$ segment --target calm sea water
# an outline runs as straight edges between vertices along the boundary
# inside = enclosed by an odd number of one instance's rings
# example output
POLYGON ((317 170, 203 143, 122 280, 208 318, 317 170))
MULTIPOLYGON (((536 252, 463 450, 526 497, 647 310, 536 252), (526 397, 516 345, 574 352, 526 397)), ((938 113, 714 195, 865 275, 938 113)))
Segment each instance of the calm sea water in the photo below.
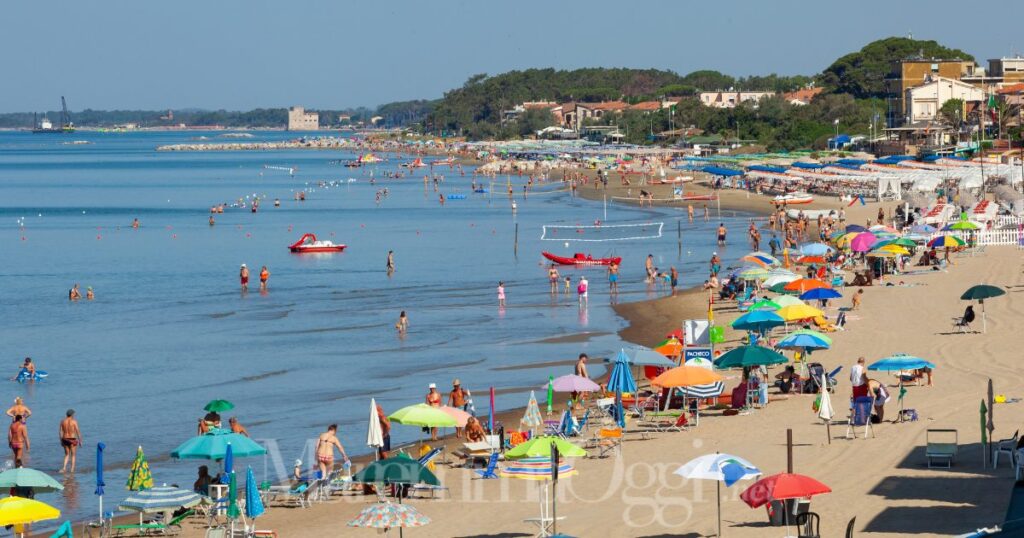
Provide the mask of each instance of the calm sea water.
MULTIPOLYGON (((431 381, 446 389, 454 377, 474 392, 477 412, 487 413, 486 388, 496 386, 498 410, 525 405, 529 390, 572 367, 513 369, 507 367, 574 358, 581 350, 598 357, 614 354, 623 344, 614 334, 624 323, 611 312, 603 270, 588 270, 592 286, 589 309, 580 311, 573 297, 550 298, 541 249, 567 255, 583 248, 539 239, 542 224, 590 224, 605 217, 602 204, 575 199, 544 185, 524 200, 519 190, 524 178, 514 178, 518 211, 513 215, 507 196, 470 193, 471 170, 435 169, 445 176, 441 191, 468 195, 440 206, 432 186, 424 188, 422 168, 413 179, 384 179, 404 158, 353 171, 331 162, 356 156, 336 151, 157 153, 154 147, 215 133, 77 133, 65 137, 0 132, 0 356, 11 377, 26 355, 51 376, 39 385, 0 384, 5 402, 21 395, 32 409, 30 466, 54 472, 62 462, 56 427, 68 407, 76 409, 85 440, 78 474, 65 480, 65 493, 42 496, 76 520, 94 515, 94 443, 107 443, 108 507, 128 494, 121 486, 137 446, 145 449, 157 483, 191 484, 197 463, 169 460, 170 451, 193 434, 204 403, 218 397, 236 403, 235 414, 257 439, 271 442, 275 458, 246 462, 275 479, 275 462, 308 459, 309 442, 331 421, 341 424, 340 439, 352 453, 363 453, 369 398, 374 397, 389 411, 421 401, 431 381), (294 255, 285 248, 306 231, 349 246, 337 255, 294 255), (240 294, 237 275, 242 262, 256 275, 263 264, 272 271, 269 293, 240 294), (230 208, 209 227, 208 207, 255 194, 267 197, 258 213, 230 208), (67 290, 75 282, 95 288, 97 300, 68 303, 67 290), (392 329, 400 310, 408 311, 411 329, 403 340, 392 329), (583 343, 544 343, 546 339, 584 332, 597 333, 583 343), (383 270, 388 249, 395 250, 397 270, 390 278, 383 270), (505 310, 497 307, 496 285, 503 279, 508 297, 505 310), (310 189, 305 202, 292 201, 295 190, 310 189), (374 193, 386 186, 391 193, 377 205, 374 193), (316 188, 320 180, 342 182, 338 187, 316 188), (264 166, 297 167, 295 175, 264 166), (88 140, 90 145, 64 145, 69 140, 88 140), (518 258, 512 251, 518 222, 518 258), (132 218, 140 218, 141 229, 131 230, 132 218)), ((677 256, 676 220, 685 214, 675 209, 642 210, 609 205, 606 223, 665 222, 662 238, 592 244, 588 252, 624 256, 621 302, 655 295, 642 282, 644 256, 654 254, 660 267, 678 266, 684 285, 703 281, 715 223, 683 224, 683 258, 677 256)), ((418 429, 395 426, 395 443, 417 439, 418 429)), ((255 141, 288 138, 288 133, 258 133, 255 141)), ((742 236, 743 218, 731 220, 733 236, 742 236)), ((735 245, 730 259, 746 250, 735 245)))

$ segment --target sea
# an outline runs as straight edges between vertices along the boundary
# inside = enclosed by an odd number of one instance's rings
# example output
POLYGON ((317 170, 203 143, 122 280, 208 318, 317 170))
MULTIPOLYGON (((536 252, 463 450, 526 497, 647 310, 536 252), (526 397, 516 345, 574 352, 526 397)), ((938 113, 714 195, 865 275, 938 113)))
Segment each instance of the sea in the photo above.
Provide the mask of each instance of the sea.
MULTIPOLYGON (((49 375, 38 383, 0 382, 0 401, 22 397, 33 412, 27 426, 32 443, 26 465, 51 473, 66 486, 63 492, 38 496, 61 509, 63 519, 83 520, 97 515, 95 451, 98 442, 105 443, 106 507, 114 507, 130 493, 123 487, 138 447, 143 449, 156 483, 190 487, 200 462, 172 460, 170 451, 194 435, 206 402, 224 398, 236 406, 222 417, 234 416, 270 451, 267 457, 236 460, 236 468, 251 465, 260 479, 278 480, 298 458, 311 465, 314 440, 332 422, 350 454, 368 453, 365 441, 371 397, 388 412, 423 401, 430 382, 445 392, 456 377, 471 391, 477 415, 489 413, 488 388, 495 387, 498 412, 526 405, 531 389, 542 399, 547 376, 568 374, 578 353, 611 358, 626 344, 615 334, 626 323, 614 314, 610 303, 639 301, 667 294, 667 287, 644 284, 644 258, 651 253, 660 270, 679 269, 682 288, 704 282, 718 221, 688 223, 684 207, 643 208, 575 197, 556 180, 538 183, 524 196, 525 177, 474 178, 472 166, 404 169, 412 157, 381 153, 382 162, 354 169, 343 166, 359 153, 322 150, 157 152, 163 144, 239 141, 221 130, 111 133, 81 131, 63 136, 0 131, 0 363, 13 378, 25 356, 49 375), (574 280, 570 292, 550 295, 542 250, 569 256, 576 252, 623 257, 619 295, 611 297, 604 269, 559 268, 574 280), (84 435, 78 470, 74 475, 58 475, 62 460, 57 424, 73 408, 84 435), (338 254, 294 254, 286 247, 308 232, 348 247, 338 254), (575 288, 580 274, 590 280, 589 306, 579 308, 575 288), (96 300, 69 302, 68 289, 92 287, 96 300), (238 274, 244 262, 253 274, 248 293, 241 293, 238 274), (401 311, 407 312, 410 330, 402 337, 393 328, 401 311), (270 269, 269 290, 260 293, 257 276, 262 265, 270 269), (209 225, 210 207, 224 203, 229 207, 209 225), (389 249, 394 251, 396 270, 389 275, 384 266, 389 249), (259 212, 231 206, 260 198, 259 212), (506 307, 498 308, 498 282, 505 282, 506 307), (472 182, 483 183, 487 193, 472 192, 472 182), (423 176, 439 175, 438 190, 423 176), (513 186, 515 211, 506 191, 513 186)), ((394 426, 394 444, 420 439, 419 428, 394 426)), ((294 139, 297 133, 252 131, 252 142, 294 139)), ((725 220, 736 238, 742 237, 747 217, 735 214, 725 220)), ((722 253, 727 262, 745 253, 745 244, 722 253)), ((4 452, 0 465, 12 466, 10 452, 4 452)))

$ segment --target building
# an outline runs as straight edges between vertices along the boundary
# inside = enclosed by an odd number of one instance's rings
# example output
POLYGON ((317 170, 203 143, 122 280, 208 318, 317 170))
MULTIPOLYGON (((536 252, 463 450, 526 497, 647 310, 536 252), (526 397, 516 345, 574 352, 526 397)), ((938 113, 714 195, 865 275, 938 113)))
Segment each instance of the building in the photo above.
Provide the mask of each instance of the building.
POLYGON ((989 59, 988 76, 999 79, 999 83, 1006 85, 1012 85, 1018 83, 1024 82, 1024 57, 1018 56, 1011 58, 989 59))
MULTIPOLYGON (((958 99, 965 103, 965 109, 968 103, 979 102, 985 99, 985 91, 975 86, 959 80, 942 77, 935 77, 918 86, 909 88, 905 92, 904 100, 905 110, 904 123, 912 124, 935 121, 943 105, 949 100, 958 99)), ((964 109, 962 118, 966 118, 966 111, 964 109)))
POLYGON ((670 108, 678 104, 678 101, 670 100, 663 100, 661 101, 645 101, 637 103, 628 107, 628 110, 649 113, 664 109, 670 108))
POLYGON ((288 125, 287 129, 290 131, 310 131, 319 129, 319 117, 318 113, 312 112, 306 112, 303 107, 294 106, 288 109, 288 125))
POLYGON ((801 106, 810 104, 812 100, 824 91, 824 88, 810 86, 791 92, 783 93, 783 98, 792 105, 801 106))
POLYGON ((734 108, 739 104, 745 102, 751 102, 756 106, 757 102, 765 98, 775 95, 774 92, 762 91, 737 91, 730 90, 726 91, 719 91, 701 92, 699 96, 700 101, 703 105, 716 108, 734 108))
MULTIPOLYGON (((907 90, 925 83, 938 77, 955 80, 968 79, 979 76, 984 79, 984 71, 976 69, 974 61, 957 59, 913 58, 896 61, 886 82, 888 97, 887 126, 893 127, 905 124, 907 106, 904 102, 907 90)), ((979 80, 978 83, 984 83, 984 80, 979 80)))

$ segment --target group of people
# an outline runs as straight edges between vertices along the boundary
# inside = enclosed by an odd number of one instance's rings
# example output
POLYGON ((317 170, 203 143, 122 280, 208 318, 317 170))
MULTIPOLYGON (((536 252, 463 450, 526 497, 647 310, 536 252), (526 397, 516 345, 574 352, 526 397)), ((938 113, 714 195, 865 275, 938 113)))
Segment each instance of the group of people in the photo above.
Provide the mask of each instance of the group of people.
MULTIPOLYGON (((459 379, 454 379, 446 403, 442 404, 443 399, 434 382, 429 384, 425 402, 428 406, 439 408, 443 405, 463 411, 470 414, 465 427, 456 427, 456 437, 461 439, 464 435, 469 442, 479 442, 485 440, 486 433, 480 421, 476 418, 470 391, 462 387, 459 379)), ((437 440, 438 428, 424 428, 424 432, 429 429, 433 441, 437 440)))
MULTIPOLYGON (((16 397, 12 406, 5 413, 12 419, 8 432, 8 445, 12 451, 15 467, 22 467, 31 446, 27 426, 27 422, 32 413, 21 397, 16 397)), ((64 452, 63 464, 60 473, 75 472, 77 452, 82 443, 82 434, 73 409, 67 409, 64 419, 60 423, 58 433, 60 443, 64 452)))
MULTIPOLYGON (((78 283, 75 283, 69 291, 68 294, 68 299, 71 301, 77 301, 83 299, 83 294, 82 294, 78 283)), ((95 295, 92 287, 90 285, 86 290, 84 297, 87 300, 95 300, 95 295)))
MULTIPOLYGON (((248 291, 248 285, 250 278, 250 272, 246 264, 242 262, 239 273, 241 289, 244 292, 248 291)), ((259 289, 262 293, 268 290, 268 282, 270 273, 266 265, 263 265, 259 273, 260 284, 259 289)))

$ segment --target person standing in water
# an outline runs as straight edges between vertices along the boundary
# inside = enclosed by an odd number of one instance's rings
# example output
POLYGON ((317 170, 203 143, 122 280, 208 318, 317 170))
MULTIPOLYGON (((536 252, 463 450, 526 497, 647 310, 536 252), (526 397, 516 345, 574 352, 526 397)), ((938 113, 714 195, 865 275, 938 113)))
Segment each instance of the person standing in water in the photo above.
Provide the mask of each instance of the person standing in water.
POLYGON ((134 218, 132 225, 132 228, 135 229, 139 229, 140 227, 140 222, 138 218, 134 218))
POLYGON ((548 275, 550 286, 550 291, 552 295, 556 295, 558 290, 559 273, 555 265, 556 264, 551 264, 548 270, 548 275))
POLYGON ((75 411, 69 408, 66 413, 66 418, 60 423, 59 434, 62 447, 64 451, 64 458, 61 473, 65 473, 70 459, 70 472, 74 473, 76 465, 76 460, 77 450, 81 443, 81 434, 78 423, 74 417, 75 411))
POLYGON ((15 415, 14 419, 9 428, 8 438, 9 446, 13 453, 14 461, 20 461, 24 459, 24 455, 30 448, 30 444, 27 432, 27 428, 24 423, 24 417, 21 415, 15 415))
POLYGON ((389 250, 387 256, 386 265, 386 269, 389 273, 395 271, 394 258, 393 250, 389 250))
POLYGON ((608 275, 610 292, 614 294, 618 293, 619 265, 614 261, 609 264, 607 271, 608 275))
POLYGON ((692 204, 690 204, 687 209, 688 215, 688 219, 689 223, 693 223, 694 221, 694 210, 692 204))
POLYGON ((586 276, 580 276, 579 282, 577 288, 578 297, 579 305, 582 308, 588 304, 588 288, 589 284, 585 277, 586 276))
POLYGON ((88 288, 87 286, 86 296, 86 300, 93 300, 95 299, 95 295, 93 290, 91 286, 89 286, 88 288))
POLYGON ((505 301, 506 297, 505 294, 505 290, 503 281, 499 281, 497 289, 497 293, 498 301, 499 308, 505 308, 505 301))
POLYGON ((69 292, 68 297, 69 295, 69 300, 74 301, 80 300, 82 296, 79 288, 79 284, 75 283, 69 292))
POLYGON ((240 273, 239 273, 241 289, 244 292, 248 290, 249 272, 247 265, 243 263, 240 268, 240 273))
POLYGON ((719 227, 717 229, 717 242, 718 246, 725 246, 726 242, 727 229, 724 225, 724 223, 720 223, 719 227))
POLYGON ((268 269, 264 264, 261 269, 259 274, 260 282, 260 291, 267 291, 267 285, 270 274, 268 269))
POLYGON ((408 319, 405 311, 404 310, 400 312, 400 314, 398 321, 395 326, 399 334, 399 335, 403 335, 407 332, 408 326, 408 319))

